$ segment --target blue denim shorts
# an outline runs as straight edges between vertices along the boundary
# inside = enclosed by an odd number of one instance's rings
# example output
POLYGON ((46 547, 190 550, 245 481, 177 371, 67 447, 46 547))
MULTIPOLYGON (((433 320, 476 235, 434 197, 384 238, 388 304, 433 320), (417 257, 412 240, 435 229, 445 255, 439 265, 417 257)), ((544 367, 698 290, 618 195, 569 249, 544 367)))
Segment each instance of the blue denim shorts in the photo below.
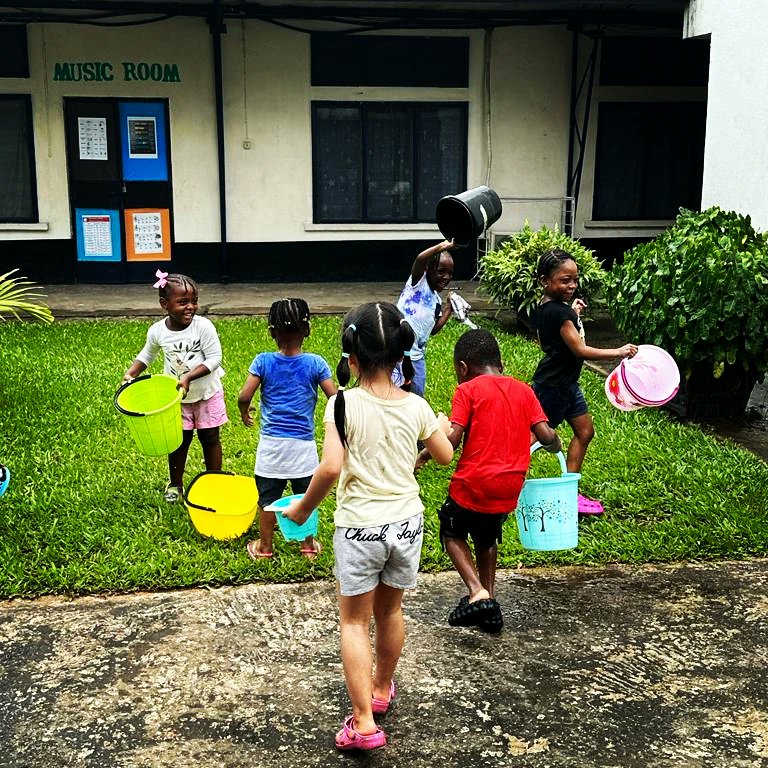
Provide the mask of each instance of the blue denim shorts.
POLYGON ((583 393, 578 383, 552 387, 533 383, 532 388, 548 418, 549 426, 554 429, 564 421, 586 414, 589 410, 583 393))

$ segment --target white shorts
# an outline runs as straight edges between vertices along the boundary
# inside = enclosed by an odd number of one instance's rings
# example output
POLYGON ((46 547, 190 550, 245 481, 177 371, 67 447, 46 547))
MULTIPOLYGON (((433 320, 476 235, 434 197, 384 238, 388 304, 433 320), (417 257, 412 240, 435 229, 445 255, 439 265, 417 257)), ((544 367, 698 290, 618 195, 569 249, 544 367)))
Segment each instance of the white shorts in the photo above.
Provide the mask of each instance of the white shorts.
POLYGON ((377 527, 359 528, 336 527, 334 535, 335 574, 339 584, 340 594, 344 596, 357 596, 372 591, 381 583, 397 589, 413 589, 416 585, 423 535, 423 514, 419 513, 407 519, 377 527))

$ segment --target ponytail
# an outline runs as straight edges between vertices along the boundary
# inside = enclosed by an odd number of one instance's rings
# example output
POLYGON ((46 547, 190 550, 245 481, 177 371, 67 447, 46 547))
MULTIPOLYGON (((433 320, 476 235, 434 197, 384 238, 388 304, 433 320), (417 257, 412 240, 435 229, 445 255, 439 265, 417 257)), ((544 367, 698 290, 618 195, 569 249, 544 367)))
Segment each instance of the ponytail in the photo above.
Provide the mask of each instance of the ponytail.
POLYGON ((340 386, 336 396, 334 407, 334 421, 343 446, 347 446, 345 423, 345 410, 344 391, 350 379, 349 356, 353 350, 354 336, 357 329, 351 322, 342 333, 342 354, 336 368, 336 375, 340 386))
POLYGON ((371 302, 360 306, 348 314, 344 321, 345 325, 341 338, 342 353, 336 368, 336 375, 339 385, 334 406, 334 422, 343 446, 348 446, 345 423, 345 402, 344 391, 351 378, 349 356, 354 353, 361 378, 365 378, 377 370, 385 370, 390 374, 400 359, 406 383, 402 388, 408 391, 415 371, 409 355, 415 341, 415 333, 396 305, 386 302, 371 302))
POLYGON ((411 358, 411 352, 415 339, 415 334, 409 322, 404 318, 400 320, 400 335, 399 339, 400 347, 403 351, 403 360, 401 365, 404 381, 400 388, 405 391, 410 392, 412 381, 415 371, 411 358))

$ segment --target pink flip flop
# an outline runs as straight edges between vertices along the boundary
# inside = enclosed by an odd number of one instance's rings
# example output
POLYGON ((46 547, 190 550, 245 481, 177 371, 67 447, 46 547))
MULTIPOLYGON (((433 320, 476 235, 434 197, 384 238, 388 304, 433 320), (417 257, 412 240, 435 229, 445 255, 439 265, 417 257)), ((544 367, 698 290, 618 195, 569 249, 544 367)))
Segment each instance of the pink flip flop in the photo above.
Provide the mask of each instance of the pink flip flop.
POLYGON ((248 555, 251 559, 255 561, 259 559, 268 558, 273 558, 273 552, 262 552, 257 549, 256 545, 258 540, 252 540, 247 543, 246 547, 246 551, 248 555))
POLYGON ((396 697, 396 688, 394 680, 392 680, 389 689, 389 695, 387 699, 381 699, 376 697, 372 697, 372 712, 375 714, 386 714, 396 697))
POLYGON ((299 551, 306 558, 310 560, 314 560, 319 556, 323 549, 322 545, 320 541, 316 539, 315 542, 316 546, 315 548, 307 547, 301 547, 299 551))
POLYGON ((577 499, 578 505, 578 514, 583 515, 599 515, 604 513, 603 505, 597 500, 589 498, 578 493, 577 499))
POLYGON ((379 728, 372 734, 361 734, 354 727, 354 717, 351 715, 345 719, 342 729, 336 734, 335 741, 335 745, 337 749, 344 751, 356 749, 365 750, 370 750, 386 746, 386 736, 383 730, 379 728))

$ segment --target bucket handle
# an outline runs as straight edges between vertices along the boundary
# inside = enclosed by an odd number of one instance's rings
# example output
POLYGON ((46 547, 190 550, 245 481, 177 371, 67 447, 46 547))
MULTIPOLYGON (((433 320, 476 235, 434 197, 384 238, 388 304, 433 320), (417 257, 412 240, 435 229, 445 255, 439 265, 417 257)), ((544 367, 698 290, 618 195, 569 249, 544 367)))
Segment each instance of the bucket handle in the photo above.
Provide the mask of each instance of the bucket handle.
POLYGON ((187 487, 186 491, 184 494, 184 500, 185 504, 196 509, 215 513, 218 511, 212 508, 200 505, 189 501, 188 495, 192 487, 198 479, 205 475, 215 474, 228 475, 234 475, 234 472, 219 470, 205 470, 194 477, 187 487))
POLYGON ((114 398, 114 406, 119 412, 127 416, 140 417, 146 415, 143 413, 130 411, 125 409, 118 404, 118 397, 126 388, 135 382, 152 378, 152 374, 147 374, 134 378, 130 381, 124 382, 115 393, 114 398))
MULTIPOLYGON (((558 459, 560 466, 561 470, 561 474, 564 475, 568 473, 567 467, 564 455, 562 451, 558 451, 556 455, 558 459)), ((531 456, 537 450, 543 447, 541 443, 537 441, 531 445, 530 450, 531 456)))

